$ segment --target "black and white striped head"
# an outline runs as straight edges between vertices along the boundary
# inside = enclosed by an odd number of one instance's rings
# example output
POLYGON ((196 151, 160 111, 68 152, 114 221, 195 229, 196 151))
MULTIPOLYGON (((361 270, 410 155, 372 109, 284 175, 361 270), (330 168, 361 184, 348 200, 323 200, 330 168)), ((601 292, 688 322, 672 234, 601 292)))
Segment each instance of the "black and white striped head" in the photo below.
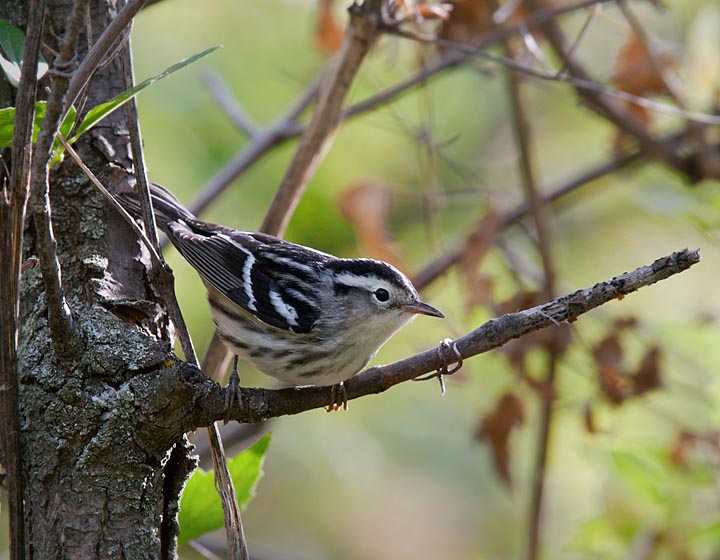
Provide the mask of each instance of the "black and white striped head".
POLYGON ((409 279, 394 267, 384 262, 368 259, 338 259, 331 262, 326 266, 332 271, 332 287, 334 296, 347 313, 358 313, 357 320, 365 319, 364 315, 369 313, 380 316, 392 314, 400 318, 404 323, 415 315, 420 314, 443 318, 442 312, 423 302, 409 279))

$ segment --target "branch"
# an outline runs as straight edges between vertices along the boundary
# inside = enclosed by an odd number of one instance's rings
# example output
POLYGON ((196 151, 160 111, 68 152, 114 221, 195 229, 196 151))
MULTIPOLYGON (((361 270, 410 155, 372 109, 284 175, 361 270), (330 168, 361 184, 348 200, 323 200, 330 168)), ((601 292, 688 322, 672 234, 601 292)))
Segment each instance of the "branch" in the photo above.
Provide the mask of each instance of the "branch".
POLYGON ((71 66, 76 55, 76 43, 85 18, 88 0, 76 0, 68 17, 65 31, 58 54, 53 61, 51 71, 51 90, 47 100, 46 111, 38 137, 33 155, 29 206, 34 218, 35 228, 37 236, 36 247, 39 259, 48 310, 49 326, 54 349, 61 359, 71 358, 81 343, 63 290, 61 269, 57 255, 57 246, 53 231, 49 192, 49 162, 51 158, 54 141, 62 120, 63 108, 63 96, 67 89, 69 79, 68 70, 71 66))
MULTIPOLYGON (((515 70, 507 70, 511 102, 513 131, 519 154, 519 166, 526 199, 537 233, 537 247, 542 261, 544 277, 543 293, 547 299, 555 296, 555 265, 552 253, 552 241, 550 207, 544 204, 542 195, 539 191, 531 159, 531 130, 522 102, 520 90, 520 74, 515 70)), ((548 453, 552 436, 554 403, 554 398, 541 399, 541 409, 535 460, 534 473, 532 477, 532 499, 530 505, 530 519, 528 527, 528 536, 527 559, 532 560, 538 559, 540 547, 540 526, 545 484, 548 453)), ((544 349, 547 359, 547 367, 543 381, 552 396, 555 392, 557 369, 562 347, 550 338, 544 349)), ((506 52, 510 58, 514 56, 510 41, 506 41, 506 52)))
POLYGON ((238 101, 227 84, 217 72, 213 71, 206 71, 201 75, 201 79, 213 96, 216 103, 240 132, 251 138, 256 136, 261 132, 261 127, 252 117, 238 101))
POLYGON ((261 231, 275 235, 282 234, 308 182, 329 148, 336 130, 341 121, 342 104, 361 65, 380 32, 382 0, 365 0, 365 2, 352 4, 349 9, 350 21, 341 50, 336 56, 325 78, 309 124, 301 138, 291 162, 271 203, 261 227, 261 231))
POLYGON ((67 90, 64 103, 63 114, 67 114, 70 108, 75 102, 82 90, 101 66, 101 62, 116 41, 126 30, 133 18, 144 6, 147 0, 129 0, 99 37, 73 75, 67 90))
MULTIPOLYGON (((657 260, 651 264, 527 310, 509 314, 493 319, 471 332, 453 341, 464 359, 498 348, 511 340, 540 329, 566 322, 573 322, 581 315, 604 304, 684 271, 700 261, 699 251, 686 249, 657 260)), ((177 408, 179 402, 189 402, 182 412, 178 411, 177 429, 184 431, 207 425, 226 416, 225 402, 226 390, 210 380, 202 371, 187 363, 178 362, 175 367, 159 371, 153 381, 143 390, 147 397, 137 399, 141 406, 171 408, 177 408)), ((231 412, 231 417, 239 422, 254 423, 280 416, 294 414, 327 406, 331 388, 310 386, 274 390, 242 388, 242 398, 231 412)), ((393 386, 437 370, 443 366, 436 347, 408 358, 386 365, 371 368, 345 382, 348 399, 353 399, 383 392, 393 386)), ((450 354, 447 361, 451 363, 457 360, 450 354)), ((152 411, 148 410, 142 414, 152 415, 152 411)))

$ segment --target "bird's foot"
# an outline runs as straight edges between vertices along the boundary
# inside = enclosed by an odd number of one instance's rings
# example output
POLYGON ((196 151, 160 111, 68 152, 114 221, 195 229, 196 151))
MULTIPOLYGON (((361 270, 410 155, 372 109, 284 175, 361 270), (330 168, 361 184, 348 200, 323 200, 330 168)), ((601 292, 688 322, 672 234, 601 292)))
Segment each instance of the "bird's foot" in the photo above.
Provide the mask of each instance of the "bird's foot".
POLYGON ((344 411, 348 411, 348 404, 347 393, 343 382, 341 382, 332 386, 331 389, 330 404, 325 408, 326 412, 338 411, 342 407, 344 411))

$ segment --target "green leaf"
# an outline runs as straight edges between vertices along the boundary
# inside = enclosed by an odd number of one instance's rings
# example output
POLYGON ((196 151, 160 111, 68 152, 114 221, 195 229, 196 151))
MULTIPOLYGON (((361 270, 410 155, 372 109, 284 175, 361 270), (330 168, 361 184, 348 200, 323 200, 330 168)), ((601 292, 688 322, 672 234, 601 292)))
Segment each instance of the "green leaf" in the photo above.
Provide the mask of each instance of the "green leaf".
MULTIPOLYGON (((214 476, 212 472, 206 472, 201 469, 197 469, 187 482, 181 499, 179 516, 180 532, 178 544, 180 546, 195 538, 207 533, 224 527, 224 518, 220 498, 215 488, 214 476)), ((270 435, 266 435, 253 446, 228 462, 228 466, 236 491, 238 502, 241 508, 247 504, 255 494, 255 488, 263 473, 262 468, 265 456, 270 440, 270 435)))
POLYGON ((13 107, 7 107, 9 108, 0 109, 0 148, 4 148, 10 146, 12 142, 14 126, 15 108, 13 107))
MULTIPOLYGON (((0 66, 13 87, 17 87, 19 85, 22 61, 25 45, 25 36, 23 32, 6 20, 0 18, 0 45, 3 55, 0 55, 0 66)), ((44 58, 39 54, 37 73, 38 80, 47 71, 48 65, 44 58)))
POLYGON ((74 137, 68 142, 71 144, 77 141, 79 137, 105 117, 121 106, 130 99, 146 88, 163 78, 190 64, 221 47, 219 45, 207 49, 175 64, 171 66, 161 73, 146 80, 120 94, 107 102, 97 106, 90 110, 78 128, 74 137))
MULTIPOLYGON (((14 128, 15 111, 15 107, 0 109, 0 148, 10 147, 12 144, 14 128)), ((35 111, 33 127, 33 142, 37 140, 42 121, 45 115, 46 104, 43 100, 35 103, 35 111)))

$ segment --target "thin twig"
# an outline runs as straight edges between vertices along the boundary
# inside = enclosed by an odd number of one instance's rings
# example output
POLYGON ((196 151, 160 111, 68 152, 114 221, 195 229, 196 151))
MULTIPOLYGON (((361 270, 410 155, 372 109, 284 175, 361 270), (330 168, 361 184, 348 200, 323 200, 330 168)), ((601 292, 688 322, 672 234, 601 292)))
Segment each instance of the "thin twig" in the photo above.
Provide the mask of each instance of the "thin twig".
POLYGON ((530 127, 521 101, 519 87, 519 76, 516 70, 508 70, 508 76, 511 104, 511 119, 514 137, 518 152, 518 165, 523 188, 537 232, 537 244, 542 261, 545 277, 544 294, 547 300, 554 297, 555 272, 551 252, 552 243, 551 239, 549 207, 543 203, 542 196, 538 189, 531 160, 530 137, 530 127))
MULTIPOLYGON (((541 257, 544 278, 543 293, 546 300, 555 297, 555 266, 552 254, 550 207, 543 203, 542 196, 538 189, 533 167, 530 144, 531 140, 531 131, 522 102, 520 90, 520 74, 514 70, 508 70, 508 79, 511 102, 511 117, 515 141, 519 154, 519 168, 526 199, 537 233, 537 246, 541 257)), ((551 440, 554 398, 542 399, 535 463, 532 479, 532 496, 530 504, 530 519, 528 532, 527 560, 537 560, 540 553, 539 532, 546 475, 547 458, 551 440)), ((553 394, 556 381, 557 367, 560 356, 560 346, 551 338, 545 349, 548 359, 544 382, 549 394, 553 394)), ((506 51, 511 58, 513 54, 508 41, 506 51)))
POLYGON ((51 71, 51 86, 43 119, 33 155, 29 207, 33 215, 37 237, 36 250, 39 258, 48 312, 49 329, 56 354, 62 359, 68 359, 74 356, 80 343, 71 312, 64 295, 61 270, 57 255, 57 246, 53 231, 49 191, 49 166, 55 137, 62 121, 63 105, 63 97, 69 82, 69 69, 77 55, 76 45, 78 37, 84 23, 88 0, 76 0, 68 17, 66 28, 57 57, 53 61, 51 71))
POLYGON ((309 123, 299 142, 292 160, 272 201, 261 226, 261 231, 281 236, 310 178, 328 150, 334 134, 341 121, 341 113, 342 105, 357 72, 379 34, 381 22, 380 11, 382 0, 366 0, 362 4, 356 3, 349 8, 350 21, 342 47, 332 64, 324 80, 309 123))
POLYGON ((67 113, 76 100, 82 90, 97 70, 101 62, 116 41, 124 32, 134 17, 148 0, 129 0, 105 29, 88 53, 73 75, 66 93, 63 114, 67 113))
POLYGON ((156 266, 163 266, 163 261, 150 240, 146 236, 144 231, 137 224, 133 218, 104 186, 93 173, 84 163, 77 153, 62 135, 58 133, 57 138, 71 157, 95 186, 112 206, 118 211, 148 250, 151 258, 156 266))
MULTIPOLYGON (((590 28, 591 25, 595 20, 602 6, 600 5, 595 5, 590 9, 585 21, 576 36, 567 54, 568 57, 573 57, 590 28)), ((566 69, 564 60, 556 73, 558 75, 563 75, 566 69)))
POLYGON ((202 81, 214 97, 215 101, 222 110, 239 131, 251 138, 257 135, 261 130, 260 126, 237 100, 230 89, 227 84, 216 71, 204 71, 201 76, 202 81))
POLYGON ((9 177, 9 188, 4 184, 0 190, 0 263, 0 284, 3 288, 3 295, 0 299, 0 442, 6 474, 9 529, 9 559, 20 560, 25 557, 24 486, 22 463, 18 378, 17 371, 17 346, 19 323, 19 290, 21 270, 23 262, 23 236, 30 175, 32 152, 32 132, 37 82, 36 76, 43 28, 45 5, 45 0, 31 0, 28 9, 26 37, 17 96, 12 149, 12 170, 9 177))

